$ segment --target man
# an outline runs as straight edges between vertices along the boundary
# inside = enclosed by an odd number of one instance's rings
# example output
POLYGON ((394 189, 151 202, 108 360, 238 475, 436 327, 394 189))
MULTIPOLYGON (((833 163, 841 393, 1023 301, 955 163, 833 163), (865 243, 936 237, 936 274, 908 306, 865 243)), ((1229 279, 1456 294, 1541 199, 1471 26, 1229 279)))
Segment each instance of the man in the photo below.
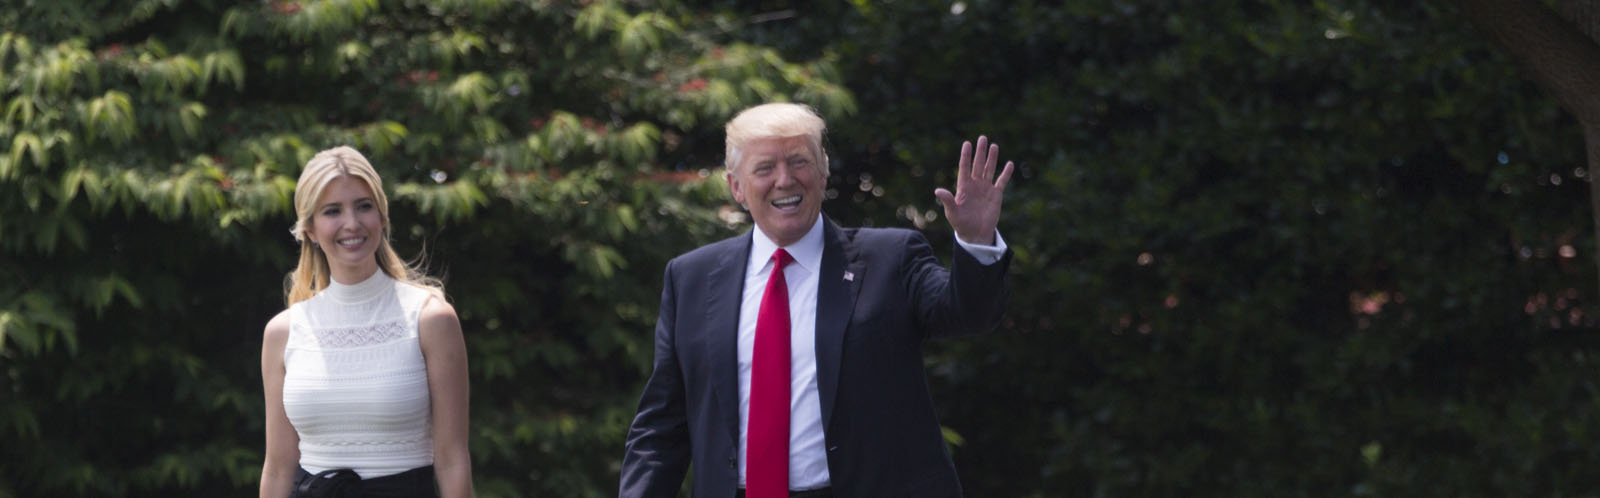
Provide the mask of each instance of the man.
POLYGON ((943 440, 925 380, 920 345, 926 337, 988 332, 997 324, 1007 298, 1006 273, 1010 255, 996 229, 1003 192, 1013 170, 1011 162, 995 177, 998 148, 980 136, 976 151, 965 142, 959 155, 957 191, 935 190, 960 244, 950 270, 941 266, 926 240, 917 232, 901 229, 844 229, 820 214, 828 162, 820 144, 826 125, 809 107, 791 104, 766 104, 745 110, 727 124, 725 177, 734 199, 748 209, 756 224, 752 232, 693 250, 668 263, 655 336, 654 372, 646 385, 627 440, 620 485, 621 498, 674 498, 692 462, 694 498, 813 498, 960 497, 961 488, 943 440))

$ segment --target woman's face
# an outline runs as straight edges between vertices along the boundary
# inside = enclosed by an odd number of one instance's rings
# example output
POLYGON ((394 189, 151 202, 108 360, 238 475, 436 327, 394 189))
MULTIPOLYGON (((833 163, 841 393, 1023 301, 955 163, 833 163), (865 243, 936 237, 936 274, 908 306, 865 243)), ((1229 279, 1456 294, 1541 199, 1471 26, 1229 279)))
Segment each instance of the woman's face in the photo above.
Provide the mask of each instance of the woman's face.
POLYGON ((375 253, 383 233, 382 219, 372 192, 364 181, 356 177, 346 175, 335 178, 324 188, 317 201, 312 220, 312 236, 328 260, 333 278, 341 283, 352 284, 360 282, 377 270, 375 253))

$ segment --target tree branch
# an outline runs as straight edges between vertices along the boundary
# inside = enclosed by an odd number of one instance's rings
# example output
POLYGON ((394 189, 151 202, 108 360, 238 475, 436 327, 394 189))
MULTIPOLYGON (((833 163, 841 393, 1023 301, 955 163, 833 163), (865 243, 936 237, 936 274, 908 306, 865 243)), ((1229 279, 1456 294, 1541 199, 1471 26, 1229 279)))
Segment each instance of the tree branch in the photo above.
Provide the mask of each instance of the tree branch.
POLYGON ((1533 80, 1543 88, 1582 123, 1600 123, 1600 68, 1600 45, 1539 0, 1457 0, 1456 4, 1464 16, 1486 33, 1503 49, 1512 55, 1528 68, 1533 80))

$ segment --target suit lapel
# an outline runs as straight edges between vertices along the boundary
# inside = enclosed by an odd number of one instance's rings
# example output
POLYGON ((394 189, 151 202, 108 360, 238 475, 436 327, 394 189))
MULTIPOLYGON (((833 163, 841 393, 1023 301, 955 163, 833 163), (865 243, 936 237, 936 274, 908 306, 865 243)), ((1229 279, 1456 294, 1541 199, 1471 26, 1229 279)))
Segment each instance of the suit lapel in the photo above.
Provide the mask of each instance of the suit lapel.
POLYGON ((824 249, 818 281, 817 311, 815 339, 818 385, 824 430, 830 425, 840 378, 844 339, 860 285, 864 278, 864 266, 859 262, 853 242, 827 217, 823 217, 824 229, 824 249))
POLYGON ((738 330, 744 280, 752 238, 748 232, 739 244, 733 244, 719 256, 716 266, 710 270, 705 281, 707 301, 705 323, 707 328, 705 338, 708 353, 713 362, 710 381, 715 401, 715 413, 725 419, 719 426, 727 428, 730 439, 737 448, 739 437, 738 330))

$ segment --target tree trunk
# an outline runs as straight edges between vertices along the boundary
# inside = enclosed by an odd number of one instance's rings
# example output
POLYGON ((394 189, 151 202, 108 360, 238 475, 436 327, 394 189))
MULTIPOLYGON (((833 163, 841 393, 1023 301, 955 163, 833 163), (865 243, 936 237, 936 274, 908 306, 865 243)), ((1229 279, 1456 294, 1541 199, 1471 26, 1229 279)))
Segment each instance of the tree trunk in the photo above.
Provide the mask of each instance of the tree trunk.
POLYGON ((1492 40, 1518 60, 1529 70, 1533 80, 1578 120, 1584 132, 1591 196, 1591 216, 1595 224, 1597 243, 1595 250, 1597 285, 1600 285, 1600 176, 1600 107, 1600 50, 1596 35, 1600 33, 1600 2, 1593 0, 1566 0, 1559 14, 1539 0, 1456 0, 1464 16, 1489 35, 1492 40))
POLYGON ((1559 14, 1582 33, 1589 37, 1591 41, 1600 41, 1600 1, 1594 0, 1565 0, 1559 4, 1559 14))

